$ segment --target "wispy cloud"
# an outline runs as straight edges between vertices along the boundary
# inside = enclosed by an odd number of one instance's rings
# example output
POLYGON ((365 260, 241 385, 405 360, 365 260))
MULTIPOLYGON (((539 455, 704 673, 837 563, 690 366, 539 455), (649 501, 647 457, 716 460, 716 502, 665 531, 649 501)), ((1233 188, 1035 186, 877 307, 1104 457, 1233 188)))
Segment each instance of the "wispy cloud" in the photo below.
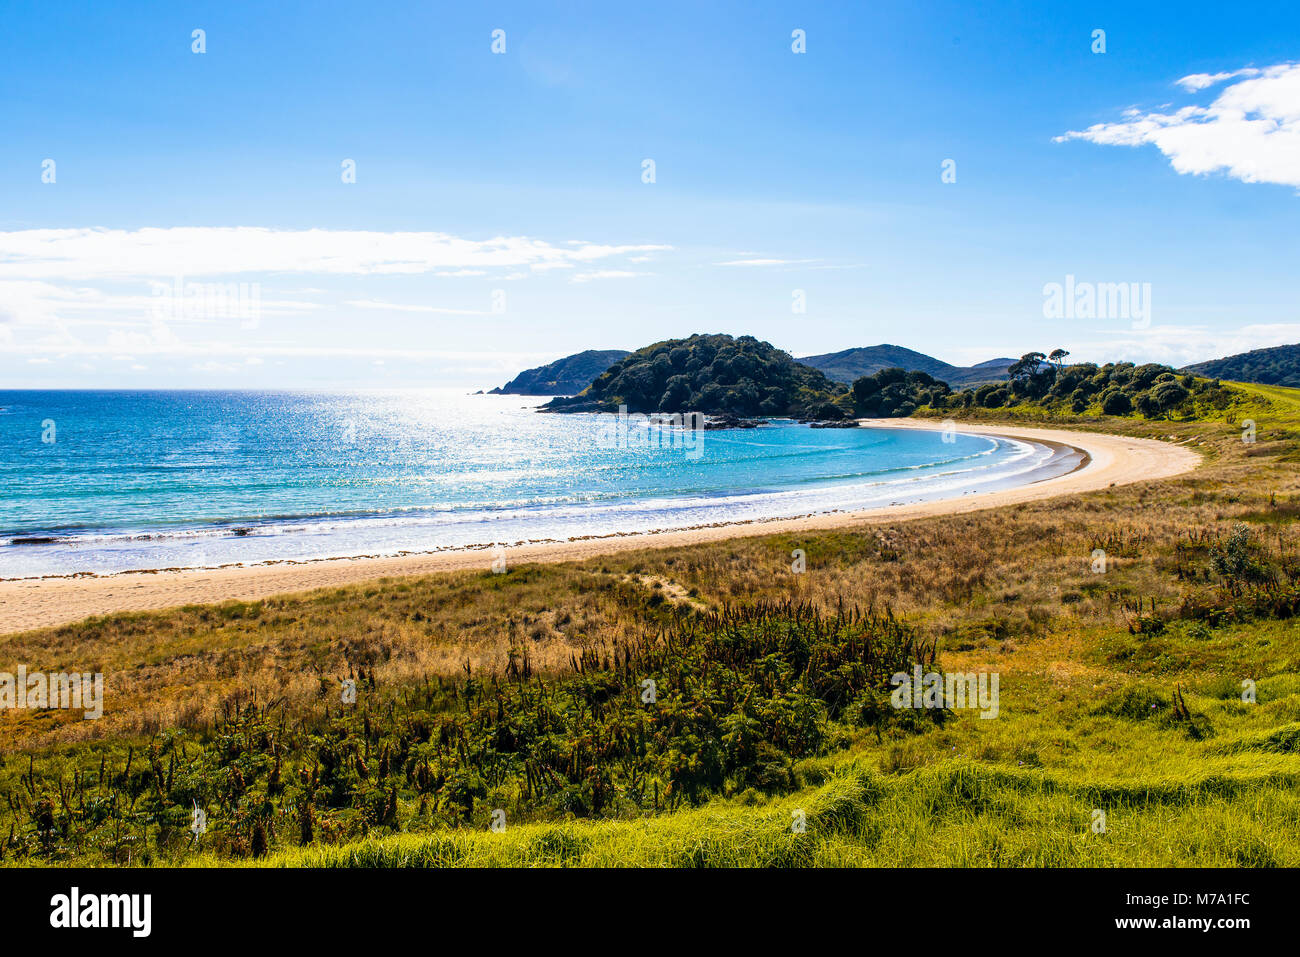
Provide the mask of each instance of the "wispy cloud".
POLYGON ((712 264, 721 267, 752 267, 794 265, 812 263, 818 261, 813 259, 790 259, 768 258, 752 258, 718 262, 712 264))
POLYGON ((390 302, 375 300, 348 300, 343 304, 356 308, 362 309, 414 313, 471 316, 484 316, 492 314, 490 310, 473 310, 448 308, 417 304, 410 304, 390 302))
POLYGON ((241 360, 275 358, 381 358, 417 362, 441 360, 459 363, 477 363, 497 371, 514 371, 555 358, 553 354, 532 352, 492 350, 480 351, 357 345, 311 345, 288 342, 261 341, 248 343, 210 340, 190 342, 177 340, 165 327, 152 336, 139 333, 114 333, 106 343, 67 341, 57 348, 53 343, 17 344, 8 352, 13 355, 67 359, 71 357, 95 357, 130 362, 142 355, 179 358, 195 358, 214 357, 241 360))
POLYGON ((1300 63, 1286 63, 1260 69, 1248 68, 1227 73, 1189 75, 1177 81, 1185 90, 1197 92, 1233 79, 1208 106, 1186 106, 1171 113, 1128 110, 1119 122, 1097 124, 1082 131, 1071 131, 1055 138, 1056 143, 1079 139, 1098 144, 1130 146, 1155 145, 1169 160, 1178 173, 1204 175, 1219 171, 1246 183, 1267 183, 1300 187, 1300 63))
POLYGON ((622 270, 598 270, 578 274, 573 276, 571 281, 578 283, 588 282, 596 280, 615 279, 636 278, 651 275, 651 273, 622 270))
MULTIPOLYGON (((9 321, 19 325, 45 325, 62 318, 80 325, 117 325, 134 322, 147 322, 158 306, 158 292, 172 293, 172 284, 161 280, 131 284, 110 284, 110 289, 73 284, 62 285, 43 281, 0 280, 0 321, 9 321)), ((260 297, 259 307, 263 315, 298 315, 321 309, 321 304, 305 300, 260 297)), ((180 311, 172 321, 202 323, 204 318, 189 316, 180 311)))
POLYGON ((639 275, 623 268, 630 258, 672 248, 661 244, 606 244, 584 241, 547 241, 524 236, 502 236, 479 240, 432 232, 385 232, 354 230, 288 230, 259 227, 153 227, 134 230, 95 228, 0 231, 0 341, 6 354, 26 356, 198 356, 227 362, 261 354, 283 357, 368 357, 376 359, 447 360, 455 355, 438 349, 376 349, 357 317, 382 321, 384 314, 486 318, 496 311, 464 296, 440 305, 444 277, 488 277, 487 282, 514 280, 558 270, 579 282, 639 275), (254 332, 261 319, 313 317, 311 342, 267 341, 268 332, 254 332), (392 277, 403 293, 360 298, 350 278, 392 277), (321 286, 290 282, 299 294, 305 291, 317 301, 261 293, 263 286, 279 285, 286 274, 319 277, 321 286), (422 276, 423 288, 415 294, 401 277, 422 276), (237 286, 240 295, 219 299, 216 291, 237 286))
POLYGON ((25 230, 0 232, 0 277, 76 280, 273 273, 352 275, 401 274, 516 268, 572 267, 615 257, 670 249, 664 245, 557 244, 524 236, 472 240, 437 232, 382 232, 358 230, 291 230, 245 227, 152 227, 135 230, 94 228, 25 230))

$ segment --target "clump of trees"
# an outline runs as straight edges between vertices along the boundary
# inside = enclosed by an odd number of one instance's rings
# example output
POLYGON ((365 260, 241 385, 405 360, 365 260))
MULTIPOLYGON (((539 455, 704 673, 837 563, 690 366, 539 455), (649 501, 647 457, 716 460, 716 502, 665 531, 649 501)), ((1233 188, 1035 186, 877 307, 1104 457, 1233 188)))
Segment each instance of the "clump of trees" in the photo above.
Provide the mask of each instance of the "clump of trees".
POLYGON ((1076 414, 1137 415, 1152 419, 1194 414, 1199 406, 1222 410, 1232 404, 1232 393, 1216 380, 1203 380, 1161 364, 1110 363, 1100 366, 1094 363, 1064 364, 1069 352, 1058 349, 1049 354, 1029 352, 1009 368, 1009 381, 982 385, 949 395, 933 407, 947 409, 1038 407, 1051 412, 1076 414))
POLYGON ((906 417, 922 406, 942 407, 952 393, 949 386, 926 373, 918 371, 909 372, 899 368, 889 368, 856 379, 851 390, 855 414, 864 416, 877 417, 906 417))
POLYGON ((547 406, 554 411, 616 411, 623 405, 631 412, 730 414, 742 416, 790 416, 800 418, 845 419, 854 409, 847 387, 829 380, 822 372, 795 361, 789 354, 751 336, 696 334, 684 339, 667 340, 642 348, 612 365, 577 397, 555 400, 547 406))

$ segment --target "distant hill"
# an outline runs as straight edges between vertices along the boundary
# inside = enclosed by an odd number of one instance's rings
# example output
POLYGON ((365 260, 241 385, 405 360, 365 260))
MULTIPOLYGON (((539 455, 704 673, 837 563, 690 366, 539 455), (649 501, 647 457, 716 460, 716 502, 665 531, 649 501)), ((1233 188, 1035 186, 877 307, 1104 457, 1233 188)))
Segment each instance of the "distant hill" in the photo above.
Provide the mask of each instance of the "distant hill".
POLYGON ((1300 387, 1300 344, 1291 344, 1256 350, 1187 366, 1184 371, 1208 378, 1259 384, 1300 387))
POLYGON ((776 416, 828 419, 843 419, 853 408, 847 388, 828 379, 821 371, 795 361, 789 354, 751 336, 710 335, 696 334, 684 339, 669 340, 649 345, 627 356, 604 372, 578 397, 554 400, 545 407, 549 411, 616 411, 623 405, 632 413, 673 413, 698 412, 711 415, 776 416))
POLYGON ((504 386, 490 390, 492 394, 572 396, 584 391, 601 373, 630 354, 625 350, 588 350, 553 361, 545 365, 522 372, 504 386))
POLYGON ((1008 369, 1018 360, 1010 358, 1002 357, 976 364, 969 367, 957 367, 972 370, 981 370, 996 369, 1000 371, 1008 369))
POLYGON ((998 358, 969 367, 959 367, 911 349, 889 344, 855 348, 828 354, 805 357, 798 361, 820 370, 833 380, 844 383, 851 383, 862 376, 873 374, 887 368, 899 368, 909 372, 923 372, 956 388, 1007 379, 1006 371, 1016 360, 1009 358, 998 358))

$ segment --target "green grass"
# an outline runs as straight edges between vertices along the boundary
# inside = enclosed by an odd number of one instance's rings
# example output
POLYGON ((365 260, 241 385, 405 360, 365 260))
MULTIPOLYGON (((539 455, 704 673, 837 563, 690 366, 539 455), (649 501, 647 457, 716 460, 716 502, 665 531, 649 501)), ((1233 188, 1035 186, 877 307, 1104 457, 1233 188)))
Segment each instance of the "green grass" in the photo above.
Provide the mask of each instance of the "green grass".
POLYGON ((1266 761, 1234 772, 1165 779, 1161 788, 1146 788, 1133 782, 1088 780, 1080 775, 1050 775, 1040 770, 994 769, 961 759, 890 778, 871 770, 842 773, 820 786, 754 808, 726 803, 636 822, 575 822, 507 827, 505 832, 459 831, 433 835, 401 835, 336 847, 297 849, 274 855, 267 864, 288 867, 481 867, 512 866, 681 867, 862 866, 870 867, 989 866, 1300 866, 1300 851, 1292 835, 1300 817, 1299 768, 1266 761), (1093 831, 1096 809, 1105 810, 1104 834, 1093 831), (796 811, 804 812, 805 831, 794 833, 796 811))
POLYGON ((1247 394, 1260 397, 1290 413, 1300 413, 1300 389, 1278 386, 1231 382, 1226 384, 1247 394))

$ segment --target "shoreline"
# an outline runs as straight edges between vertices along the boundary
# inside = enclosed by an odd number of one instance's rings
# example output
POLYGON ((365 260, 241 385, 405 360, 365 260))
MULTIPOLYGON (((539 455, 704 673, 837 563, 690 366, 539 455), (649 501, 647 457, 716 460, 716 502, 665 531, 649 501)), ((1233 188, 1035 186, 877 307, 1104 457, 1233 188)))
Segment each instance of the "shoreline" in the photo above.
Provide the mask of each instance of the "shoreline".
MULTIPOLYGON (((0 635, 74 622, 90 616, 234 600, 252 601, 275 595, 345 585, 379 578, 490 568, 496 548, 494 546, 382 556, 288 560, 207 568, 130 571, 100 576, 83 574, 0 580, 0 635)), ((1083 454, 1081 461, 1068 473, 994 490, 859 511, 829 511, 790 518, 750 519, 667 531, 614 533, 559 541, 522 543, 506 547, 506 563, 575 561, 628 550, 684 546, 732 538, 805 531, 821 531, 987 509, 1176 475, 1197 467, 1201 456, 1185 447, 1152 440, 1069 430, 960 424, 958 432, 1024 440, 1083 454)), ((937 431, 930 420, 862 419, 860 426, 937 431)))

